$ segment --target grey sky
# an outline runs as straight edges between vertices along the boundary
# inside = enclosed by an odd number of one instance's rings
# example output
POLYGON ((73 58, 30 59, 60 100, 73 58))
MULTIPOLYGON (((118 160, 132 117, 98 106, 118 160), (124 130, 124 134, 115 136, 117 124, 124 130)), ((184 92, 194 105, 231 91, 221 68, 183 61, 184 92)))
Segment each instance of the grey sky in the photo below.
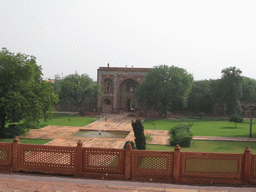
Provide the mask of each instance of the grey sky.
POLYGON ((143 0, 124 1, 99 0, 48 0, 0 0, 0 48, 5 47, 12 52, 21 52, 37 57, 37 64, 42 65, 44 78, 54 78, 54 74, 73 74, 76 70, 79 74, 86 73, 96 81, 97 75, 97 69, 101 66, 106 66, 109 62, 111 67, 152 67, 162 64, 178 66, 193 74, 195 80, 210 79, 216 79, 221 77, 221 69, 234 66, 242 70, 244 76, 256 79, 256 0, 250 0, 143 0))

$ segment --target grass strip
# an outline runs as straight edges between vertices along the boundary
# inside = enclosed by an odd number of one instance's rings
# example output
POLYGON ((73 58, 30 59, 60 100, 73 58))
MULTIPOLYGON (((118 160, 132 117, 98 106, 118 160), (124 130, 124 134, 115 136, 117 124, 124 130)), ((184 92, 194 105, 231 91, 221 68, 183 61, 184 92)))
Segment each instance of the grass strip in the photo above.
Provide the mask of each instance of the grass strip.
POLYGON ((49 125, 64 126, 74 126, 83 127, 99 119, 99 117, 80 117, 75 115, 71 115, 63 113, 53 113, 53 115, 51 119, 46 121, 40 120, 40 124, 39 128, 41 128, 49 125))
MULTIPOLYGON (((188 152, 208 152, 227 153, 244 153, 244 150, 248 145, 251 149, 251 153, 252 153, 256 154, 256 142, 246 142, 226 141, 206 141, 192 140, 192 142, 191 146, 187 148, 183 147, 181 147, 181 151, 188 152)), ((157 145, 153 145, 147 144, 146 149, 146 150, 163 151, 174 151, 175 146, 157 145)))
MULTIPOLYGON (((215 120, 209 121, 194 119, 166 120, 162 120, 146 119, 143 123, 144 129, 159 130, 169 130, 175 126, 181 124, 187 124, 187 125, 192 123, 191 131, 194 136, 208 136, 229 137, 249 137, 249 133, 250 127, 249 120, 246 120, 242 123, 237 123, 237 127, 235 129, 235 123, 227 121, 221 120, 215 120)), ((256 122, 254 119, 252 127, 252 137, 256 139, 256 132, 255 128, 256 126, 256 122)))
MULTIPOLYGON (((51 141, 52 140, 46 139, 21 139, 23 138, 19 139, 19 142, 22 144, 32 144, 43 145, 51 141)), ((0 139, 0 142, 11 143, 13 143, 13 139, 0 139)))

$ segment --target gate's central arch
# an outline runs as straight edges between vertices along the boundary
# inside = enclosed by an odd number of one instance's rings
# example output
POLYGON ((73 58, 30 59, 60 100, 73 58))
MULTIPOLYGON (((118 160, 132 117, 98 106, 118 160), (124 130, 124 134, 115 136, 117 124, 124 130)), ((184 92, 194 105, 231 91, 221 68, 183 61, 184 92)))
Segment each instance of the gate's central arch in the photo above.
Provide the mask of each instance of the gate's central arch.
POLYGON ((135 111, 136 107, 137 109, 136 101, 134 93, 134 91, 138 85, 139 83, 136 81, 132 79, 128 79, 124 81, 120 84, 119 92, 120 90, 120 99, 119 106, 120 110, 124 111, 125 112, 130 112, 135 111))

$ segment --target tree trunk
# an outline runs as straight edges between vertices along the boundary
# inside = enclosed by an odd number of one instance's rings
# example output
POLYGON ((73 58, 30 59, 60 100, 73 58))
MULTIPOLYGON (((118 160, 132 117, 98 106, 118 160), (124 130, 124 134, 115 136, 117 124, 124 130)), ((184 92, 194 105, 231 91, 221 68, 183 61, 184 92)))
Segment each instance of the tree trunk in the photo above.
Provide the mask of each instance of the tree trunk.
POLYGON ((250 115, 250 130, 249 137, 252 138, 252 110, 251 108, 250 115))
POLYGON ((0 129, 1 131, 0 132, 4 130, 5 127, 6 117, 5 113, 3 111, 5 110, 2 108, 0 108, 0 129))

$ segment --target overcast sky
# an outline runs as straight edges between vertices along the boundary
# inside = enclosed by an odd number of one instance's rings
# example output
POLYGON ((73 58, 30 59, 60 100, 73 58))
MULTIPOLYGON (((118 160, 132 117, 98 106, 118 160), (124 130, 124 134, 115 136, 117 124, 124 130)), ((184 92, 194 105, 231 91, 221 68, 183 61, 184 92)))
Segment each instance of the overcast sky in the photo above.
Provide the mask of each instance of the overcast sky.
POLYGON ((65 75, 74 74, 77 70, 79 74, 86 73, 95 80, 97 79, 97 68, 106 67, 109 62, 111 67, 142 67, 149 68, 163 64, 181 67, 193 74, 195 80, 210 79, 217 79, 221 77, 221 70, 233 65, 243 71, 242 75, 256 79, 256 0, 250 0, 135 0, 131 1, 121 0, 45 0, 0 0, 0 48, 5 47, 10 51, 15 53, 19 52, 35 56, 38 64, 43 68, 44 79, 53 78, 55 74, 65 75))

